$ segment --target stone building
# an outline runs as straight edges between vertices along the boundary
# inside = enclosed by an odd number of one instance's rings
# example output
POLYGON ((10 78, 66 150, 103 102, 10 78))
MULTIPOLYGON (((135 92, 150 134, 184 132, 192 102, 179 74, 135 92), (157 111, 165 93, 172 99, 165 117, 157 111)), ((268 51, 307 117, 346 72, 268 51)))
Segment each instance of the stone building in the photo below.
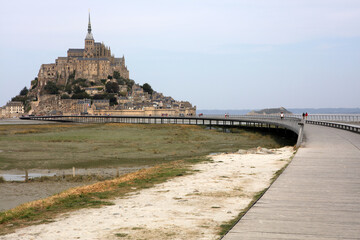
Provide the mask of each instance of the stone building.
POLYGON ((18 117, 24 114, 24 106, 22 102, 18 101, 10 101, 4 106, 0 108, 0 118, 18 117))
POLYGON ((18 114, 16 113, 23 114, 24 112, 24 106, 22 102, 16 101, 12 101, 8 103, 7 102, 6 109, 6 113, 11 115, 14 114, 18 114))
POLYGON ((104 110, 109 109, 110 104, 109 99, 95 99, 94 101, 93 99, 92 107, 96 110, 104 110))
POLYGON ((92 86, 94 87, 90 87, 84 88, 85 92, 91 96, 98 94, 104 93, 104 86, 92 86))
POLYGON ((103 43, 95 42, 92 32, 90 18, 90 13, 89 16, 88 31, 85 40, 85 45, 83 49, 69 49, 67 52, 67 57, 58 57, 55 63, 47 64, 42 64, 38 74, 38 80, 40 89, 45 86, 48 81, 53 81, 60 85, 66 85, 69 78, 71 76, 75 79, 82 78, 87 79, 90 81, 94 81, 102 79, 105 79, 115 71, 119 72, 121 77, 128 79, 129 77, 129 72, 126 65, 124 56, 121 58, 116 58, 111 53, 110 47, 104 45, 103 43))

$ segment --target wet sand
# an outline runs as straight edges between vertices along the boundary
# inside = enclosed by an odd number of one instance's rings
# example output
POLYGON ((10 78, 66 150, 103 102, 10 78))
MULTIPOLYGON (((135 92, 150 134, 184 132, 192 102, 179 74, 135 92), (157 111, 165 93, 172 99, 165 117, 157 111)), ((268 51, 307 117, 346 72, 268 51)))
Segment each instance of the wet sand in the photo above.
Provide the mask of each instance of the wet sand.
POLYGON ((23 203, 47 197, 73 187, 90 184, 91 182, 82 183, 80 182, 44 182, 16 183, 9 182, 5 183, 0 183, 0 211, 8 210, 17 206, 23 203))

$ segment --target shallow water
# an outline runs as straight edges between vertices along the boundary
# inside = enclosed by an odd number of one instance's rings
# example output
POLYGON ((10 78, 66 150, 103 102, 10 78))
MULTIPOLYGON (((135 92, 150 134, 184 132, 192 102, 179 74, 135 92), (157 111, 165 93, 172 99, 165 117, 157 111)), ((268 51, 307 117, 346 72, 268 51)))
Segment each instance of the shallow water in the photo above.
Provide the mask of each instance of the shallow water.
MULTIPOLYGON (((58 181, 30 182, 25 183, 25 173, 23 170, 14 170, 0 170, 0 176, 4 177, 5 182, 0 184, 0 211, 4 211, 15 207, 20 204, 44 198, 68 189, 74 187, 92 184, 98 180, 79 182, 58 181)), ((76 169, 76 175, 86 175, 95 174, 104 177, 115 177, 118 173, 121 175, 139 170, 149 166, 139 166, 141 167, 115 168, 111 168, 103 169, 105 168, 87 169, 76 169)), ((63 170, 53 169, 46 170, 42 169, 29 169, 28 173, 29 178, 35 178, 43 176, 56 176, 69 175, 73 174, 72 169, 63 170)))
MULTIPOLYGON (((25 175, 23 174, 0 174, 4 179, 6 181, 25 181, 25 175)), ((56 173, 49 173, 45 174, 43 173, 29 173, 28 176, 29 179, 43 177, 41 176, 46 176, 51 177, 56 175, 56 173)))
POLYGON ((20 125, 29 124, 33 125, 44 124, 54 124, 57 122, 46 121, 28 120, 22 120, 17 118, 13 118, 11 119, 0 119, 0 125, 20 125))

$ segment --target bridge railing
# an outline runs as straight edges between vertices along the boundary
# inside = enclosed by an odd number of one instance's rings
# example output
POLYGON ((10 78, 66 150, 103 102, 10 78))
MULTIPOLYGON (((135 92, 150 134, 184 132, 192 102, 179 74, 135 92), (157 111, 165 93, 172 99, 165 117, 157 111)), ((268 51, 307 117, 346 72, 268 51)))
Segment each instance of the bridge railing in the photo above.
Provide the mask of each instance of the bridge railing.
MULTIPOLYGON (((207 115, 203 115, 203 117, 223 118, 236 119, 251 119, 258 120, 256 119, 265 120, 279 120, 281 119, 280 115, 229 115, 223 115, 213 114, 215 115, 209 114, 205 114, 207 115)), ((301 119, 301 117, 292 115, 284 115, 284 118, 282 119, 293 121, 300 121, 301 119)))
POLYGON ((60 115, 58 116, 32 116, 21 118, 23 119, 27 119, 48 121, 71 122, 81 122, 88 123, 92 122, 96 123, 115 122, 142 123, 166 123, 189 124, 218 125, 227 125, 268 126, 268 125, 282 127, 298 133, 300 128, 298 124, 301 120, 297 118, 289 117, 282 119, 278 116, 257 116, 235 115, 229 116, 211 115, 179 117, 180 116, 113 116, 115 115, 107 116, 83 115, 74 116, 66 115, 68 116, 60 115))
MULTIPOLYGON (((324 121, 343 122, 360 122, 360 114, 309 114, 307 118, 307 120, 320 121, 324 121)), ((255 119, 253 118, 262 119, 279 119, 281 115, 228 115, 229 118, 248 118, 255 119)), ((303 119, 302 114, 286 114, 284 115, 286 119, 303 119)), ((203 116, 214 117, 222 117, 226 116, 224 115, 207 114, 203 116)))
POLYGON ((359 126, 348 124, 335 122, 319 121, 307 120, 306 123, 310 124, 326 126, 330 127, 337 128, 353 132, 358 133, 360 133, 360 124, 359 126))
POLYGON ((309 116, 308 114, 307 120, 320 121, 325 121, 344 122, 360 122, 360 114, 310 114, 309 116))
POLYGON ((237 116, 211 116, 213 117, 205 116, 176 117, 170 116, 99 116, 89 115, 81 116, 83 115, 73 116, 34 116, 24 117, 20 119, 65 122, 99 123, 122 123, 167 124, 205 125, 214 126, 216 125, 229 126, 270 128, 272 127, 288 129, 298 135, 297 147, 302 142, 303 124, 301 120, 297 118, 289 117, 282 119, 278 116, 265 117, 237 116))

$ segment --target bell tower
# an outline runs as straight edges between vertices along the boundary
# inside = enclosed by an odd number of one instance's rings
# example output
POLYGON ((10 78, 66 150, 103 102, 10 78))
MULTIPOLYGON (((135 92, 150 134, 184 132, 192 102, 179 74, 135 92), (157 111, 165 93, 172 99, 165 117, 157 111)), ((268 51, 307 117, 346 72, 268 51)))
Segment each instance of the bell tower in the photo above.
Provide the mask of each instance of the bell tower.
POLYGON ((84 58, 93 58, 95 53, 95 48, 94 39, 91 30, 90 13, 89 11, 88 29, 88 32, 85 39, 85 45, 84 54, 84 58))

